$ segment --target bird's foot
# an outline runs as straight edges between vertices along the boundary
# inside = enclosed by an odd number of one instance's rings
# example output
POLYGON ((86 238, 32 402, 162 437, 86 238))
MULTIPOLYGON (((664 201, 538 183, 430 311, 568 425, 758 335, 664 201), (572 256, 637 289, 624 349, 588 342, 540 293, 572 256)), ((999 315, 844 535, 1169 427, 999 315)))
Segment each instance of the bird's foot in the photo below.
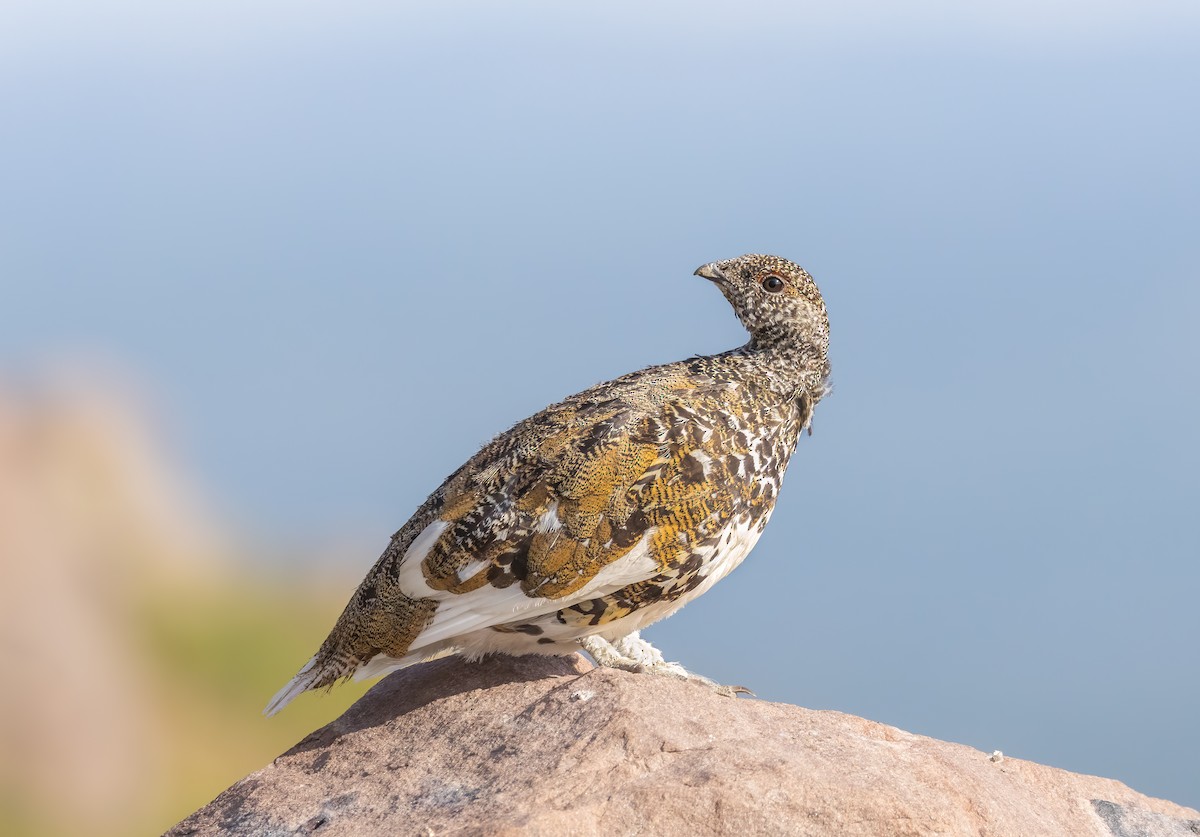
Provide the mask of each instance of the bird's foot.
POLYGON ((725 686, 701 675, 691 673, 678 663, 666 661, 659 650, 641 637, 637 631, 620 638, 610 641, 597 635, 581 638, 580 644, 599 666, 638 673, 646 673, 667 676, 699 683, 710 687, 718 694, 728 697, 735 697, 739 694, 753 695, 752 691, 742 686, 725 686))

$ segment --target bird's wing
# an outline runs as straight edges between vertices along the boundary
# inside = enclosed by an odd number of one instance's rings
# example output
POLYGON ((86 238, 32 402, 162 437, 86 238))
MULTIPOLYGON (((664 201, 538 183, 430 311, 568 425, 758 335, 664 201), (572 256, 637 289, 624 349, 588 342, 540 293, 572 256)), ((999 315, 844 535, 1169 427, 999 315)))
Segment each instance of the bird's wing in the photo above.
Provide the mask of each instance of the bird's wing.
POLYGON ((683 406, 695 398, 659 398, 649 407, 632 407, 622 399, 565 405, 531 418, 528 425, 497 439, 443 485, 436 514, 421 522, 419 531, 396 533, 404 548, 383 557, 363 586, 374 585, 377 618, 390 622, 401 611, 406 623, 368 632, 376 637, 388 634, 393 641, 354 654, 362 662, 379 652, 394 657, 434 646, 469 632, 547 613, 602 596, 669 570, 687 555, 690 540, 719 529, 720 519, 729 515, 731 502, 726 491, 714 490, 710 463, 738 445, 730 428, 683 406))
POLYGON ((398 533, 359 587, 317 654, 275 697, 266 711, 274 713, 303 690, 323 687, 351 674, 366 676, 452 648, 456 639, 475 631, 517 623, 603 597, 675 569, 699 546, 715 543, 738 504, 768 504, 773 500, 756 475, 753 448, 760 444, 738 427, 739 397, 730 385, 713 382, 705 392, 676 372, 651 379, 652 370, 642 370, 637 393, 611 391, 625 379, 603 385, 613 397, 589 390, 531 417, 487 445, 437 489, 398 533))

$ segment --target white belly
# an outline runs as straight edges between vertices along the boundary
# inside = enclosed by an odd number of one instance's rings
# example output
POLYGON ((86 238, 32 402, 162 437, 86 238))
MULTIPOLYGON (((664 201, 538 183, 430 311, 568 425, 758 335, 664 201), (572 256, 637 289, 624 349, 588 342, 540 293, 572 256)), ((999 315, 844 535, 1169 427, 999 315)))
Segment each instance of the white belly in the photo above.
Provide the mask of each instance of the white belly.
POLYGON ((753 524, 734 523, 723 535, 718 545, 704 563, 704 579, 699 585, 678 598, 670 601, 645 605, 627 616, 598 626, 588 633, 597 633, 608 639, 615 639, 641 629, 674 613, 688 603, 706 592, 739 565, 755 546, 770 516, 770 510, 753 524))

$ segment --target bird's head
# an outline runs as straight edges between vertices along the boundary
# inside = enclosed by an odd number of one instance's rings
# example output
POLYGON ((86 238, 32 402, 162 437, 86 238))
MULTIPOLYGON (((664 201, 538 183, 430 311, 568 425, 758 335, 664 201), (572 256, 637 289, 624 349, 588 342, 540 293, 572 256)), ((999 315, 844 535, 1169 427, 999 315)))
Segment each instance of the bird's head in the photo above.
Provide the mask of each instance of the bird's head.
POLYGON ((694 274, 713 281, 732 305, 739 319, 750 333, 752 346, 807 354, 814 350, 823 359, 828 353, 829 323, 824 301, 813 279, 803 268, 781 257, 755 254, 748 254, 733 259, 706 264, 696 270, 694 274))

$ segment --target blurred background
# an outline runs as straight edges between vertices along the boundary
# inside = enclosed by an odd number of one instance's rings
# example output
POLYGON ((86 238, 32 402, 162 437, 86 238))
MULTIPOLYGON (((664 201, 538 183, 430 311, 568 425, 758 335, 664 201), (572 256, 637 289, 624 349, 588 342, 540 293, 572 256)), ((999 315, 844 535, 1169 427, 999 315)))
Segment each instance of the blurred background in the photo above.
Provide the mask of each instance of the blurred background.
POLYGON ((1200 606, 1198 330, 1200 243, 1200 5, 1168 0, 778 3, 468 3, 11 0, 0 6, 0 643, 6 680, 0 701, 0 818, 18 834, 159 832, 341 711, 364 687, 305 697, 270 721, 258 711, 321 641, 360 577, 422 498, 491 435, 553 400, 629 369, 739 345, 745 336, 716 290, 690 274, 699 264, 748 252, 775 252, 805 264, 823 287, 832 317, 835 390, 801 443, 773 522, 750 561, 707 596, 648 632, 670 659, 769 699, 853 713, 916 732, 1125 782, 1141 792, 1200 807, 1200 606))

